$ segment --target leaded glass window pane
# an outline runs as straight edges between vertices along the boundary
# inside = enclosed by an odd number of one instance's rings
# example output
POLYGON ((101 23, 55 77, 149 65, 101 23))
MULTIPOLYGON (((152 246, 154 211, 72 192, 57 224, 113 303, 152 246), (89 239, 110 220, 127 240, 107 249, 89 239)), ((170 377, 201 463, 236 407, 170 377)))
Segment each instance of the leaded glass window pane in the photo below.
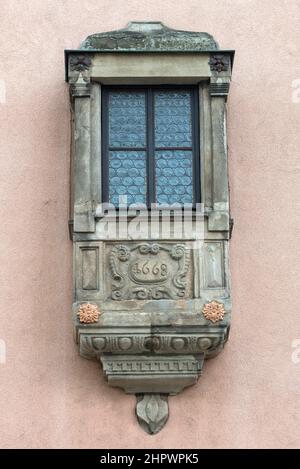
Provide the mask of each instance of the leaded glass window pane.
POLYGON ((192 147, 192 124, 191 101, 191 93, 188 91, 160 91, 154 93, 155 125, 155 147, 192 147))
POLYGON ((146 153, 143 151, 110 151, 109 158, 109 201, 116 206, 119 206, 119 202, 125 203, 124 196, 127 196, 127 205, 131 204, 146 203, 146 190, 147 186, 146 173, 146 153))
POLYGON ((132 92, 118 91, 109 93, 109 143, 110 147, 130 147, 137 148, 146 146, 146 105, 145 92, 132 92))
POLYGON ((187 203, 191 204, 193 200, 192 165, 193 165, 192 155, 192 151, 175 150, 170 151, 156 151, 155 158, 156 190, 156 201, 160 204, 187 203))

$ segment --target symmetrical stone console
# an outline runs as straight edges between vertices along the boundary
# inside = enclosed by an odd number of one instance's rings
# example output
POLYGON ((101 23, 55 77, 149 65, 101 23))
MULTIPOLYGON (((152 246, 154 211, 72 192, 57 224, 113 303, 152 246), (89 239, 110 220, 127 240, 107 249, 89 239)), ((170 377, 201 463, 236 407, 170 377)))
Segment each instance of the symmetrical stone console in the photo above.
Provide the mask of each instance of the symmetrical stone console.
POLYGON ((202 372, 204 359, 214 356, 221 351, 227 339, 231 306, 227 281, 227 258, 224 240, 201 242, 199 248, 192 242, 177 242, 165 241, 153 242, 148 240, 141 242, 79 241, 75 243, 75 286, 78 300, 74 303, 74 318, 76 335, 81 357, 100 360, 108 384, 122 388, 125 392, 137 395, 137 415, 143 428, 150 433, 156 433, 166 421, 168 408, 167 396, 176 394, 188 386, 195 384, 202 372), (199 282, 199 273, 206 271, 199 282))

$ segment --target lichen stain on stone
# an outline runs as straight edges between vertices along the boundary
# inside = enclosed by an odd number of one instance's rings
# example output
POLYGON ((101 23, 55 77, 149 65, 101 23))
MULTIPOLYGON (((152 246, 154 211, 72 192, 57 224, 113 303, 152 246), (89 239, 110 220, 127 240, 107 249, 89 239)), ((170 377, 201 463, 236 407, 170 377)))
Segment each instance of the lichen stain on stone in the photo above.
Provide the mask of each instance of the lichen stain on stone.
POLYGON ((203 32, 198 32, 177 30, 169 28, 160 22, 130 22, 126 28, 118 30, 90 35, 82 43, 80 49, 85 50, 114 51, 148 51, 152 52, 169 51, 215 51, 219 49, 218 44, 210 34, 203 32))

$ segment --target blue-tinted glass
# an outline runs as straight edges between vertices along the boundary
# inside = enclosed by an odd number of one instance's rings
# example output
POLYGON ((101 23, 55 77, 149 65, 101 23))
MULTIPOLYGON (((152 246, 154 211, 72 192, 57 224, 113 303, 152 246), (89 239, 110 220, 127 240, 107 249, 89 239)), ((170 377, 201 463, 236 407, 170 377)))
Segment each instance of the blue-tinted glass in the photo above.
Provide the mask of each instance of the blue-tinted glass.
POLYGON ((146 180, 146 153, 143 151, 110 151, 109 160, 109 201, 116 206, 119 206, 120 196, 127 196, 127 205, 130 205, 134 203, 146 203, 146 189, 147 185, 146 180))
POLYGON ((191 103, 191 92, 187 91, 160 91, 154 93, 155 133, 155 147, 188 147, 192 146, 192 126, 191 103))
POLYGON ((156 199, 157 203, 171 204, 176 203, 193 203, 192 160, 192 151, 172 150, 166 150, 164 151, 156 151, 155 156, 156 189, 156 199))
POLYGON ((117 91, 115 92, 111 91, 109 94, 109 143, 110 147, 133 147, 131 148, 145 147, 146 143, 146 101, 144 92, 117 91))

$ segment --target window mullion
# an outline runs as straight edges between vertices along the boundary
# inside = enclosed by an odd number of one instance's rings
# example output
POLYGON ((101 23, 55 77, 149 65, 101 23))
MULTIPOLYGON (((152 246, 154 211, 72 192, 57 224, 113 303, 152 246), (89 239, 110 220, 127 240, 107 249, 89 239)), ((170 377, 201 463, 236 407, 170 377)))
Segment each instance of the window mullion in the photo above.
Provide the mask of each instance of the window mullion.
POLYGON ((191 108, 192 112, 192 135, 193 149, 192 153, 193 157, 193 204, 196 204, 202 200, 200 196, 201 192, 200 167, 200 156, 199 133, 199 99, 198 90, 194 89, 192 93, 192 104, 191 108))
POLYGON ((102 177, 102 202, 109 202, 109 117, 108 119, 109 111, 109 94, 105 87, 102 91, 102 104, 101 120, 102 136, 102 153, 101 157, 102 177))
POLYGON ((150 88, 148 88, 147 93, 147 153, 148 187, 148 206, 155 202, 155 169, 154 165, 155 161, 155 154, 154 131, 154 105, 153 90, 150 88))

